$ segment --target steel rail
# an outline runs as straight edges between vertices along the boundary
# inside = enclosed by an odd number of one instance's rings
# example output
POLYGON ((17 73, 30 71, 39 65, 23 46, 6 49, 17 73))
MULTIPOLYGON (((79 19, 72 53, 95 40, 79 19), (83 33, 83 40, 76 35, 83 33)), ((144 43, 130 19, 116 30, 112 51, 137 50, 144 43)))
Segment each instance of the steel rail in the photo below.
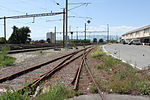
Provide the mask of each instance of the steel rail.
POLYGON ((51 76, 56 72, 65 66, 66 66, 75 60, 81 57, 83 54, 80 54, 80 55, 72 59, 71 59, 65 63, 60 66, 58 64, 55 68, 54 66, 54 69, 51 70, 45 74, 39 79, 34 82, 35 83, 31 85, 34 86, 38 86, 41 81, 43 81, 51 76))
POLYGON ((76 51, 72 53, 66 54, 68 55, 64 55, 60 57, 58 57, 54 59, 43 63, 35 66, 33 66, 24 70, 20 71, 8 76, 1 78, 0 79, 0 83, 2 83, 8 80, 12 80, 18 77, 30 72, 36 69, 41 68, 41 67, 56 61, 66 57, 74 54, 80 52, 89 48, 91 47, 86 47, 88 48, 85 48, 81 50, 76 51))
MULTIPOLYGON (((49 78, 53 75, 58 71, 69 64, 83 55, 84 54, 82 54, 78 55, 78 56, 71 59, 70 58, 75 55, 72 55, 64 60, 67 60, 67 62, 63 63, 65 61, 63 61, 52 69, 42 75, 41 76, 40 78, 31 83, 27 86, 26 86, 16 92, 19 92, 24 93, 27 88, 28 90, 31 89, 33 91, 35 91, 36 87, 40 85, 41 83, 49 78)), ((89 47, 82 50, 82 51, 87 49, 92 47, 89 47)))
POLYGON ((99 87, 98 86, 98 85, 91 72, 89 68, 88 67, 86 60, 86 59, 85 57, 84 62, 85 66, 93 82, 97 89, 99 94, 102 99, 102 100, 106 100, 106 99, 103 94, 99 87))
POLYGON ((85 51, 83 54, 82 60, 80 65, 81 66, 79 66, 77 71, 71 83, 72 84, 74 84, 74 88, 72 89, 77 90, 79 81, 79 79, 82 68, 84 65, 85 56, 89 55, 87 54, 94 48, 89 49, 86 53, 85 51))

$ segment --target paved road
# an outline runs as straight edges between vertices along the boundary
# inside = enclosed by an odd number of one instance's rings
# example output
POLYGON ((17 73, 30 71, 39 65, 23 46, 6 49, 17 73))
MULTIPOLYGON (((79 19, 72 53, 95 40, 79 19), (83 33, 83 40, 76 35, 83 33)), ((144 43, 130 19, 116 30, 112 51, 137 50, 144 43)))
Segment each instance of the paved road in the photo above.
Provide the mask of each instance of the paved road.
MULTIPOLYGON (((124 95, 112 94, 109 94, 105 95, 106 100, 150 100, 150 97, 138 96, 124 95)), ((69 99, 70 100, 102 100, 100 96, 98 95, 100 94, 93 94, 91 95, 84 95, 76 97, 69 99)))
POLYGON ((129 45, 117 44, 114 44, 110 45, 106 45, 105 44, 104 49, 106 49, 106 51, 110 53, 116 57, 121 58, 123 60, 124 60, 129 63, 134 65, 135 66, 140 67, 138 68, 143 68, 148 66, 149 64, 150 66, 150 46, 134 45, 129 45))

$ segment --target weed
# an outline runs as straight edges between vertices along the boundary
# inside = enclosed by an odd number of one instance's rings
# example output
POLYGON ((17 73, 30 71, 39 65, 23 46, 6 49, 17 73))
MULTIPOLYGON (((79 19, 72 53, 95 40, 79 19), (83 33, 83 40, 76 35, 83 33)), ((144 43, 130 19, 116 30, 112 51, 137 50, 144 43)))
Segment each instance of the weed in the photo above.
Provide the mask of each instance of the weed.
POLYGON ((145 82, 138 81, 136 84, 138 91, 139 91, 143 94, 146 95, 150 95, 150 89, 149 85, 145 82))
POLYGON ((123 81, 117 80, 119 81, 114 81, 111 85, 112 91, 116 93, 120 93, 123 94, 121 93, 128 94, 129 94, 131 90, 131 88, 132 86, 130 81, 128 80, 121 80, 123 81))
POLYGON ((101 51, 103 50, 98 49, 96 51, 91 53, 91 55, 93 58, 100 57, 104 56, 105 53, 101 51))
POLYGON ((105 67, 103 65, 99 65, 98 64, 97 69, 103 69, 105 67))
POLYGON ((40 51, 40 54, 43 55, 45 53, 42 51, 40 51))
POLYGON ((93 83, 90 87, 90 92, 93 93, 98 93, 98 91, 95 85, 93 83))
POLYGON ((50 85, 50 89, 47 93, 39 95, 36 99, 39 100, 63 100, 67 98, 67 91, 68 93, 67 89, 64 84, 59 84, 55 86, 50 85))
POLYGON ((7 91, 4 93, 2 93, 0 99, 3 100, 29 100, 30 97, 26 94, 24 95, 20 94, 22 93, 16 92, 15 91, 15 90, 7 88, 7 91), (11 92, 11 90, 12 90, 12 91, 11 92))
POLYGON ((16 59, 16 58, 11 57, 7 56, 8 53, 10 49, 7 47, 5 46, 1 48, 0 59, 0 66, 9 66, 13 65, 13 64, 16 59))
MULTIPOLYGON (((126 63, 124 63, 119 60, 105 54, 104 53, 102 50, 97 48, 96 51, 91 54, 91 56, 95 58, 99 55, 101 56, 101 60, 100 58, 99 60, 101 64, 97 66, 97 69, 101 69, 103 76, 103 80, 98 80, 97 82, 102 90, 106 92, 116 93, 127 94, 138 93, 136 94, 150 95, 150 79, 147 74, 143 74, 142 72, 126 63), (100 54, 96 53, 99 52, 100 52, 100 54), (109 73, 109 77, 108 75, 109 73)), ((92 92, 96 91, 94 86, 91 86, 91 90, 92 92)))

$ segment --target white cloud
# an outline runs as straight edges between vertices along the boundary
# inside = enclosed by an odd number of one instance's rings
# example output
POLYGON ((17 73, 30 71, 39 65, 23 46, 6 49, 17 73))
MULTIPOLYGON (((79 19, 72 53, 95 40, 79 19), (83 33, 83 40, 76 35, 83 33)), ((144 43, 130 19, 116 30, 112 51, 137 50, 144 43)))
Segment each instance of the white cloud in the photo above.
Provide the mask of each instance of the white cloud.
POLYGON ((118 35, 116 34, 121 35, 125 33, 135 29, 139 27, 131 26, 113 26, 111 27, 110 28, 110 34, 114 35, 118 35))

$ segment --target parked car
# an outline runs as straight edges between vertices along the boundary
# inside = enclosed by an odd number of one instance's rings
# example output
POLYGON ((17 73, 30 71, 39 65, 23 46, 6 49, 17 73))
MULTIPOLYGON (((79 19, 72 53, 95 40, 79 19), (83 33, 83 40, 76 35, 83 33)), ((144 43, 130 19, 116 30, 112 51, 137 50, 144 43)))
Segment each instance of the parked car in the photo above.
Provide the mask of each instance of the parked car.
POLYGON ((137 45, 141 45, 140 39, 133 39, 127 44, 130 45, 132 44, 137 45))
POLYGON ((129 40, 123 40, 122 43, 124 44, 128 44, 129 42, 129 40))

